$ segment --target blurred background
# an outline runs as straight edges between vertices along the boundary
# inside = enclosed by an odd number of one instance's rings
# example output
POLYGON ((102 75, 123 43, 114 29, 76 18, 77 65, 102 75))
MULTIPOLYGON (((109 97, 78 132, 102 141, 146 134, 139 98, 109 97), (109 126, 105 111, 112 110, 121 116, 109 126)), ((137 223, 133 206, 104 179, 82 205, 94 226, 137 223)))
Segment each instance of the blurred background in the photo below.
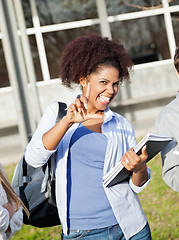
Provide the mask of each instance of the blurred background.
POLYGON ((131 73, 131 83, 124 83, 120 88, 117 96, 111 105, 111 109, 125 116, 132 124, 138 138, 145 135, 149 132, 155 132, 155 119, 161 109, 175 97, 179 88, 179 80, 174 71, 173 58, 176 46, 179 41, 179 0, 72 0, 0 0, 0 163, 5 164, 18 161, 35 129, 45 108, 54 101, 72 102, 80 90, 75 86, 71 91, 62 85, 58 75, 59 69, 59 58, 66 44, 72 40, 90 31, 112 39, 120 40, 135 64, 131 73))

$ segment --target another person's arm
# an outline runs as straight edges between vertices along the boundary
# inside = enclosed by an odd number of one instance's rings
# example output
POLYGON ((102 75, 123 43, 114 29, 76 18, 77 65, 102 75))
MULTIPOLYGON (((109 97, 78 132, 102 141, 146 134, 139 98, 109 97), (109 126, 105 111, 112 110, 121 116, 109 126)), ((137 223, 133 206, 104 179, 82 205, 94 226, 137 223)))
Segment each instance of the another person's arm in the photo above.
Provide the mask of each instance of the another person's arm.
POLYGON ((156 128, 158 133, 174 137, 176 139, 169 144, 161 151, 162 163, 162 177, 166 184, 174 190, 178 192, 179 192, 179 141, 178 143, 179 139, 177 141, 177 135, 179 138, 179 133, 177 129, 175 129, 173 125, 171 125, 163 120, 157 119, 156 124, 156 128))

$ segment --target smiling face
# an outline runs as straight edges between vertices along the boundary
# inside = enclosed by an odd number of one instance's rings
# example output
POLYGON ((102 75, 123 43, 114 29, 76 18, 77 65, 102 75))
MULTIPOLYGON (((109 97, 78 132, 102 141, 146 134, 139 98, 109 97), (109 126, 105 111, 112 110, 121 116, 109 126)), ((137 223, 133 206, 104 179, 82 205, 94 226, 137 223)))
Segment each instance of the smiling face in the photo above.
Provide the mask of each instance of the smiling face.
POLYGON ((83 88, 83 94, 85 95, 87 87, 88 82, 89 80, 90 86, 90 94, 88 104, 88 109, 90 113, 96 113, 102 111, 104 111, 112 100, 113 100, 116 95, 118 91, 119 79, 119 71, 115 68, 111 66, 103 66, 103 65, 98 67, 97 71, 94 72, 90 74, 91 75, 87 78, 88 80, 87 82, 86 79, 81 80, 80 82, 83 88))

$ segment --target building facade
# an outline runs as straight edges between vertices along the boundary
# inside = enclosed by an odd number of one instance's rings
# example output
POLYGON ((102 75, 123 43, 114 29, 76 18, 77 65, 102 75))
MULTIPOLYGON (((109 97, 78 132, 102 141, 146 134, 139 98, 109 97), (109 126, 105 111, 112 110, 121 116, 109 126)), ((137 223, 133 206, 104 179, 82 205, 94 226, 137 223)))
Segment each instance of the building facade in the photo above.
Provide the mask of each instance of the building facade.
POLYGON ((68 102, 72 101, 80 90, 76 87, 72 90, 67 89, 62 85, 58 76, 58 63, 59 57, 65 45, 73 39, 82 35, 89 31, 94 32, 112 39, 120 40, 134 63, 134 67, 131 73, 131 83, 125 83, 120 87, 119 92, 115 100, 110 106, 113 110, 127 117, 133 125, 136 131, 138 138, 150 131, 154 131, 154 127, 155 119, 162 107, 174 98, 179 87, 179 82, 174 72, 173 58, 176 46, 179 42, 179 0, 124 0, 35 0, 0 0, 0 98, 0 124, 1 140, 8 134, 14 134, 18 140, 23 149, 35 130, 42 113, 49 103, 57 100, 68 102))

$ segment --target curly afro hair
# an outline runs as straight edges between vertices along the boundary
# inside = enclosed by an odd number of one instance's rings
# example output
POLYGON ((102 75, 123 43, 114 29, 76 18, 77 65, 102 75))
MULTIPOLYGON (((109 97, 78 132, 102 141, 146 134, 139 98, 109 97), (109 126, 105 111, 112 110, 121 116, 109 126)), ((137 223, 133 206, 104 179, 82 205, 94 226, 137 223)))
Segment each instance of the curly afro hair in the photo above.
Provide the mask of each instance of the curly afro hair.
POLYGON ((72 41, 67 45, 62 54, 60 58, 60 76, 62 80, 62 84, 70 88, 72 87, 72 84, 79 84, 79 80, 83 77, 86 77, 98 69, 98 67, 102 65, 107 66, 112 66, 117 69, 118 69, 119 73, 119 77, 121 82, 125 79, 129 80, 129 73, 128 68, 131 68, 133 64, 131 60, 127 54, 122 44, 119 42, 112 40, 110 40, 106 37, 102 37, 93 33, 89 33, 72 41))
POLYGON ((178 45, 175 51, 174 60, 174 64, 177 71, 179 74, 179 45, 178 45))

